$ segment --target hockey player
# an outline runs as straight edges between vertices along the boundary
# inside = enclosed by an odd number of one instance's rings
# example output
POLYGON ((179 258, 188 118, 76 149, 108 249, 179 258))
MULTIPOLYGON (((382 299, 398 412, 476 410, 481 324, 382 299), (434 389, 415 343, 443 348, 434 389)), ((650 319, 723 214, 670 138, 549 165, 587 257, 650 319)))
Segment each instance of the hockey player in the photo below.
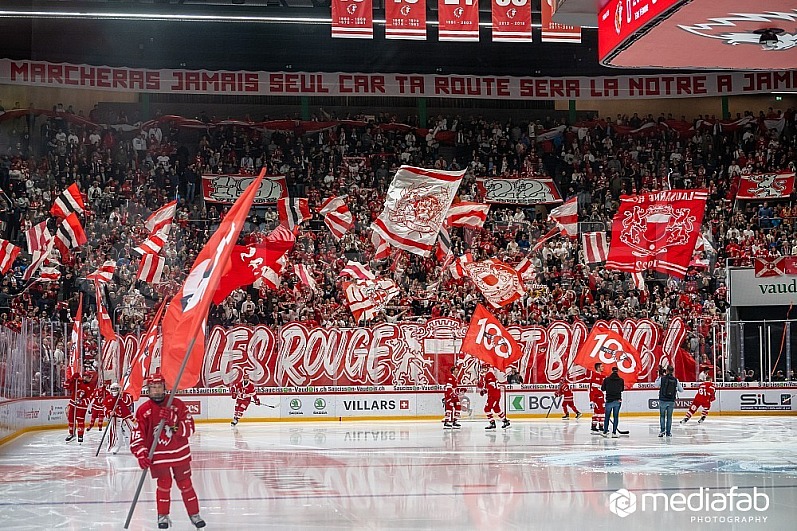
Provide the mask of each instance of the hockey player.
POLYGON ((121 393, 121 386, 117 383, 112 383, 109 388, 110 391, 105 398, 103 405, 105 411, 108 416, 109 425, 109 432, 108 449, 113 454, 117 454, 120 448, 123 446, 125 438, 132 432, 133 424, 133 401, 131 396, 127 393, 121 393))
POLYGON ((702 408, 702 415, 698 422, 702 424, 710 410, 711 404, 715 399, 715 388, 713 382, 709 380, 701 383, 693 400, 685 416, 685 418, 680 421, 680 424, 684 424, 696 413, 698 409, 702 408))
POLYGON ((75 432, 77 428, 77 439, 79 443, 83 443, 83 438, 85 426, 85 420, 90 400, 93 390, 91 384, 94 374, 90 371, 84 371, 83 376, 75 375, 73 378, 66 382, 64 387, 69 394, 70 398, 69 404, 66 411, 69 430, 69 435, 65 438, 66 442, 70 442, 75 439, 75 432))
POLYGON ((236 400, 234 416, 231 422, 231 426, 236 426, 252 400, 256 405, 260 405, 260 401, 257 396, 255 387, 250 380, 248 375, 244 373, 242 382, 233 385, 230 390, 232 398, 236 400))
POLYGON ((85 431, 89 431, 97 425, 98 429, 102 431, 106 414, 106 410, 104 404, 105 398, 109 395, 108 391, 104 385, 98 385, 91 396, 90 409, 88 412, 90 419, 89 425, 85 431))
POLYGON ((599 362, 594 364, 594 371, 589 371, 589 392, 590 406, 593 413, 591 423, 591 432, 594 434, 601 434, 603 425, 605 412, 605 398, 601 387, 604 378, 602 374, 602 363, 599 362))
POLYGON ((459 369, 456 365, 452 365, 450 369, 450 373, 447 377, 445 384, 445 395, 443 400, 445 412, 444 428, 450 428, 459 429, 461 426, 458 421, 461 409, 461 403, 459 394, 459 384, 458 373, 459 369))
POLYGON ((562 405, 564 413, 563 420, 570 420, 569 412, 569 408, 573 410, 576 414, 576 420, 580 418, 582 414, 577 409, 574 402, 574 394, 569 384, 566 380, 564 376, 562 376, 557 390, 555 393, 556 398, 562 396, 562 405))
POLYGON ((486 363, 482 363, 481 368, 481 375, 478 383, 478 387, 482 396, 487 395, 487 398, 484 410, 487 416, 489 423, 485 430, 495 430, 496 426, 493 413, 497 414, 499 418, 503 421, 502 428, 507 428, 511 425, 500 406, 501 391, 498 385, 497 379, 494 373, 486 363))
POLYGON ((181 492, 183 501, 191 521, 197 528, 203 528, 206 524, 199 514, 199 503, 191 481, 191 453, 188 439, 195 431, 193 418, 182 401, 175 397, 170 408, 165 407, 168 400, 165 388, 165 380, 159 372, 150 376, 148 382, 149 400, 138 408, 131 438, 131 451, 137 458, 142 469, 150 468, 150 474, 157 482, 156 502, 158 514, 158 529, 167 529, 171 526, 170 513, 170 494, 173 476, 178 488, 181 492), (158 425, 161 420, 166 421, 158 440, 154 455, 150 461, 149 454, 158 425))

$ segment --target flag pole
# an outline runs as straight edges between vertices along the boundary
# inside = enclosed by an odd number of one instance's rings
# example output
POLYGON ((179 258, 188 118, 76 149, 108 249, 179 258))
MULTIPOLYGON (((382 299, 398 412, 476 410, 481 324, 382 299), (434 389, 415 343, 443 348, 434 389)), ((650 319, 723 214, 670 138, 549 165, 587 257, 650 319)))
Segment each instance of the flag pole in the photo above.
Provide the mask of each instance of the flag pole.
MULTIPOLYGON (((170 409, 181 378, 191 354, 196 341, 196 334, 191 339, 179 370, 165 408, 170 409)), ((128 529, 142 489, 147 473, 147 469, 143 469, 142 473, 132 502, 124 525, 124 529, 128 529)), ((165 420, 161 419, 158 424, 153 437, 153 441, 148 454, 149 461, 153 458, 158 442, 161 433, 165 424, 165 420)))

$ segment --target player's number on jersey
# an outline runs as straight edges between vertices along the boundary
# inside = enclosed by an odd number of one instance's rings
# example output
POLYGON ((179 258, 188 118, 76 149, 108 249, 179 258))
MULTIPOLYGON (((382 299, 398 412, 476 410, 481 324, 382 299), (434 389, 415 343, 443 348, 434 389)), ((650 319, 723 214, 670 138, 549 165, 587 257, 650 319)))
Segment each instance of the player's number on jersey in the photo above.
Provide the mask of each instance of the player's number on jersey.
POLYGON ((609 365, 616 364, 619 370, 625 373, 633 373, 636 369, 636 361, 633 356, 623 351, 623 347, 621 343, 615 339, 608 337, 608 334, 596 334, 595 339, 595 344, 589 356, 593 358, 597 357, 600 362, 609 365))
POLYGON ((511 353, 510 343, 503 337, 500 329, 493 323, 488 322, 488 318, 482 318, 476 323, 479 327, 479 332, 476 338, 476 343, 481 344, 488 350, 495 352, 499 357, 508 358, 511 353))
POLYGON ((496 5, 500 7, 507 7, 511 5, 518 7, 525 6, 529 0, 495 0, 496 5))

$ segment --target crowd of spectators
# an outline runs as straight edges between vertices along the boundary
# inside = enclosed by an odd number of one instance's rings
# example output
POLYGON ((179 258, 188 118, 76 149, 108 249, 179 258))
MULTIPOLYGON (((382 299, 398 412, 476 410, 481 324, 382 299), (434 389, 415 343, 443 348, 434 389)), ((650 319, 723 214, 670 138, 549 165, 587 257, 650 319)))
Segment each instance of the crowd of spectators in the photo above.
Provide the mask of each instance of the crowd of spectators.
MULTIPOLYGON (((506 324, 548 324, 557 320, 594 322, 599 319, 651 318, 665 328, 676 315, 685 319, 691 329, 685 346, 700 362, 706 362, 713 346, 712 324, 723 321, 728 302, 723 272, 728 259, 741 266, 753 257, 797 254, 792 201, 736 202, 734 188, 738 176, 795 167, 795 111, 751 113, 735 117, 744 127, 722 127, 716 117, 626 116, 591 120, 572 126, 551 119, 498 121, 483 117, 437 116, 428 129, 419 129, 416 118, 401 119, 383 112, 369 119, 350 115, 345 123, 328 114, 322 118, 335 125, 309 133, 233 125, 217 126, 205 115, 206 129, 183 128, 168 120, 153 120, 142 128, 127 124, 125 116, 106 120, 118 125, 97 127, 63 118, 72 110, 61 107, 52 115, 0 123, 0 186, 4 195, 7 238, 25 249, 24 231, 49 216, 50 203, 67 186, 76 181, 85 197, 87 210, 83 218, 88 243, 60 263, 60 282, 22 282, 30 256, 24 251, 0 282, 0 324, 18 330, 23 320, 68 323, 75 312, 79 293, 83 291, 88 337, 96 337, 94 288, 84 277, 108 259, 117 262, 116 274, 106 287, 109 308, 119 333, 140 331, 159 301, 177 291, 186 270, 229 206, 203 202, 201 174, 254 174, 264 165, 270 175, 286 175, 291 196, 308 197, 313 212, 329 195, 346 195, 356 227, 337 242, 318 215, 303 226, 288 262, 307 264, 314 275, 319 289, 311 291, 286 267, 279 290, 242 288, 211 310, 210 324, 231 325, 238 323, 280 325, 297 320, 311 326, 355 326, 354 320, 343 299, 338 274, 348 259, 358 260, 396 281, 402 292, 375 321, 422 320, 443 315, 467 320, 481 297, 469 281, 452 279, 436 259, 395 252, 389 260, 374 261, 368 225, 379 215, 392 176, 401 164, 467 171, 459 191, 459 200, 480 201, 477 176, 551 176, 566 199, 577 195, 584 230, 609 230, 621 195, 671 188, 707 188, 710 192, 702 231, 715 250, 700 253, 683 281, 648 272, 645 291, 636 288, 629 275, 583 264, 578 241, 557 237, 533 254, 529 248, 550 229, 546 205, 493 206, 482 230, 452 229, 452 248, 455 255, 470 251, 477 261, 494 256, 514 265, 529 255, 535 270, 523 298, 495 313, 506 324), (137 282, 138 257, 132 249, 148 236, 142 222, 152 211, 177 197, 176 227, 164 252, 168 264, 161 284, 137 282), (772 130, 763 126, 765 119, 780 121, 772 130), (562 124, 568 126, 558 134, 546 134, 562 124)), ((241 238, 267 232, 279 224, 275 207, 254 208, 241 238)), ((60 350, 59 363, 63 364, 63 338, 56 334, 44 350, 60 350)), ((96 340, 85 347, 89 358, 97 352, 96 340)), ((87 119, 99 123, 96 107, 87 119)))

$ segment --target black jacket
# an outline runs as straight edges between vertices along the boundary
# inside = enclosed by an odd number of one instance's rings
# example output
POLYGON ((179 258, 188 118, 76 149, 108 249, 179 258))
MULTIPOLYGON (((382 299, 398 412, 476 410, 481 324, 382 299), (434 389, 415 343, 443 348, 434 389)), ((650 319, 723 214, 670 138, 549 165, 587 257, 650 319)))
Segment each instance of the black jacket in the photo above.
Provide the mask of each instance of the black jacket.
POLYGON ((624 381, 618 374, 613 372, 610 376, 606 377, 603 382, 601 388, 605 393, 605 400, 607 403, 615 401, 621 400, 622 396, 621 396, 624 389, 624 381))

